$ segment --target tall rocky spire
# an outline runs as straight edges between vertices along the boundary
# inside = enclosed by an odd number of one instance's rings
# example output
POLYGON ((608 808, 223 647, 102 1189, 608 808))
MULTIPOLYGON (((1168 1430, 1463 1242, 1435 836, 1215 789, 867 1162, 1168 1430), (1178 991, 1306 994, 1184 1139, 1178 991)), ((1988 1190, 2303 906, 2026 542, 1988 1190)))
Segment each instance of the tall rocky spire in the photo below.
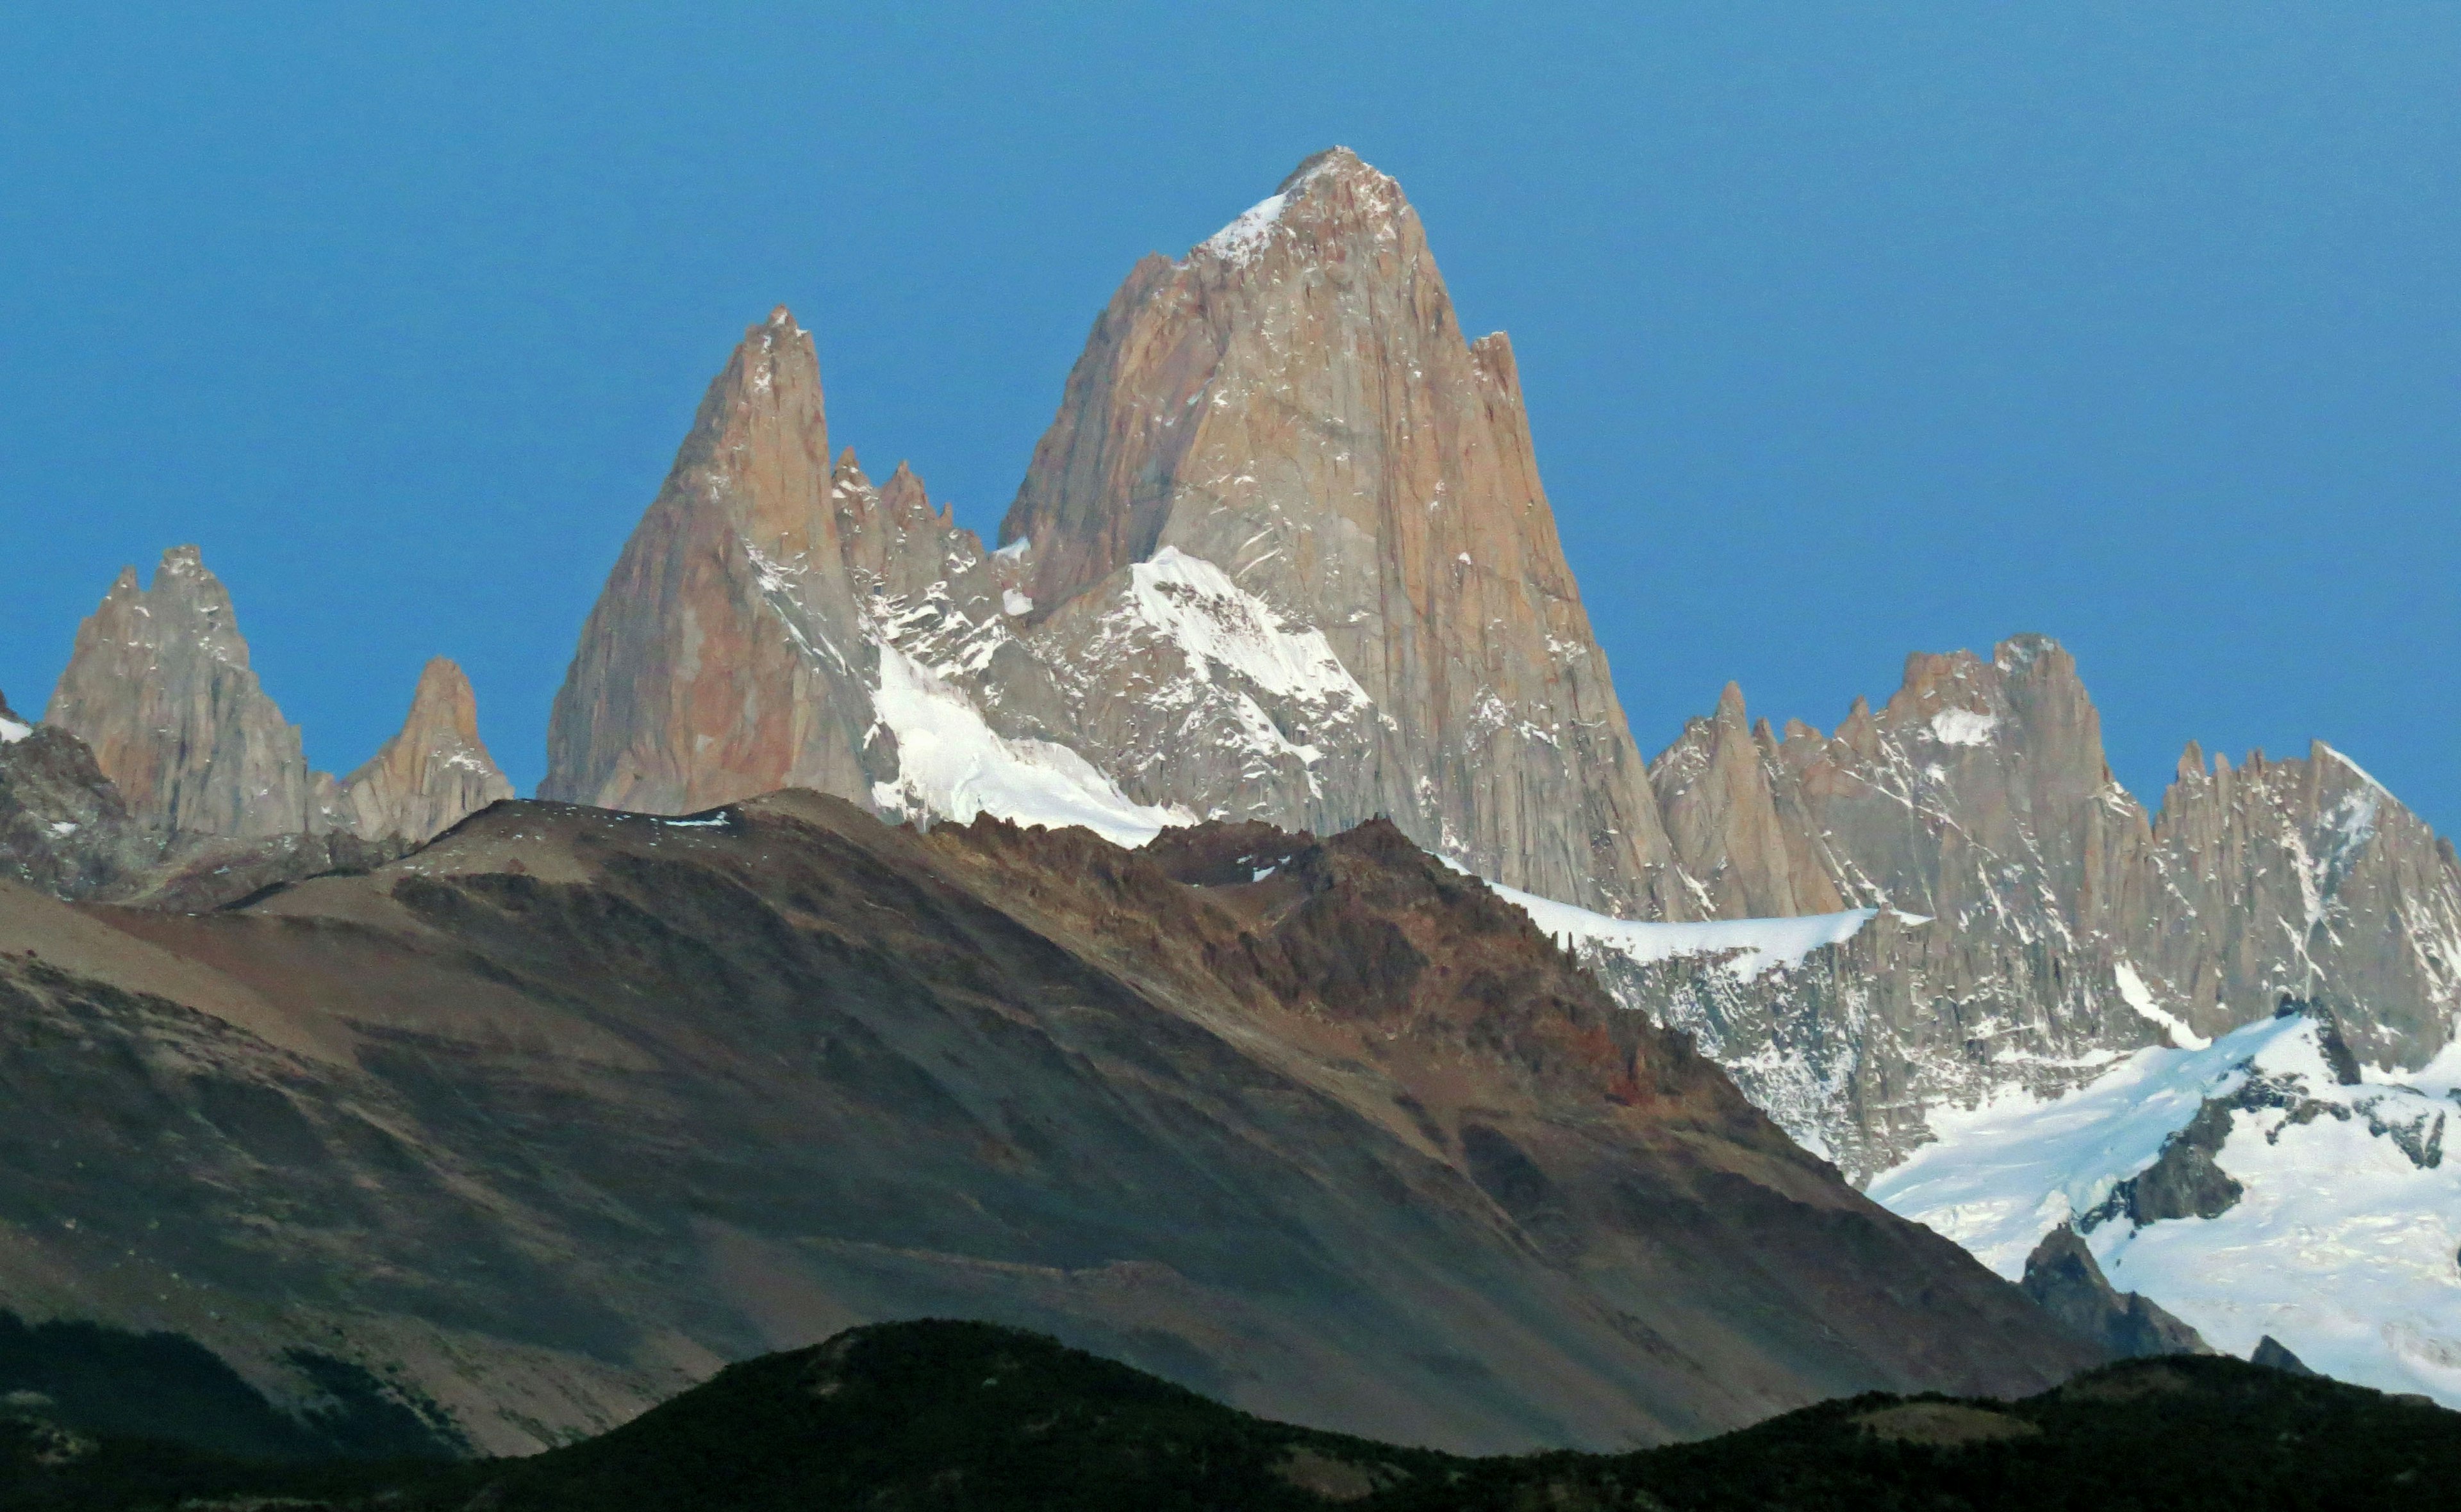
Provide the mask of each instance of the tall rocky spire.
MULTIPOLYGON (((1688 912, 1692 902, 1672 884, 1672 854, 1540 486, 1511 350, 1502 334, 1466 342, 1415 212, 1396 182, 1338 147, 1309 159, 1269 198, 1176 263, 1151 256, 1135 267, 1098 322, 1000 534, 1026 553, 1036 620, 1081 643, 1121 604, 1154 589, 1136 576, 1150 563, 1221 578, 1291 635, 1319 634, 1344 676, 1294 728, 1275 719, 1286 752, 1241 753, 1235 772, 1203 757, 1131 762, 1118 774, 1134 798, 1213 813, 1235 789, 1242 816, 1334 827, 1385 813, 1416 838, 1503 882, 1616 911, 1688 912)), ((1075 722, 1097 729, 1118 722, 1107 702, 1144 697, 1133 676, 1090 692, 1075 722)))
POLYGON ((541 797, 655 812, 688 812, 794 784, 867 801, 872 780, 894 773, 893 753, 877 748, 868 689, 876 680, 876 654, 855 634, 856 601, 839 544, 822 388, 813 340, 782 306, 750 329, 708 391, 662 490, 626 545, 589 619, 551 714, 548 768, 541 797))
POLYGON ((461 667, 447 658, 436 657, 423 669, 402 729, 367 763, 343 779, 328 801, 336 825, 369 839, 393 837, 421 843, 493 802, 516 797, 513 786, 497 766, 478 732, 475 695, 461 667))
POLYGON ((197 547, 185 544, 165 552, 150 588, 140 587, 134 568, 124 568, 96 611, 79 626, 72 656, 44 718, 84 741, 137 820, 161 828, 235 837, 263 837, 309 830, 315 781, 302 754, 301 735, 259 687, 225 586, 203 565, 197 547))

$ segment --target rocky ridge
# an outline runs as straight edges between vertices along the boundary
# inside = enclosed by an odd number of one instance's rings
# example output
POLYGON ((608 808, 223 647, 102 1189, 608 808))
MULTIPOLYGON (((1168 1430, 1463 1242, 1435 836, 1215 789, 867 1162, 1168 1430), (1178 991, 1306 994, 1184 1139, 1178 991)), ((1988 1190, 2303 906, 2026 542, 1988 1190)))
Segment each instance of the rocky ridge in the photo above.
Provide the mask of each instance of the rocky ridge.
POLYGON ((460 666, 439 656, 423 668, 403 728, 367 763, 340 781, 325 808, 338 827, 364 838, 395 837, 419 844, 490 804, 516 797, 513 786, 498 768, 478 733, 474 693, 460 666))
POLYGON ((165 552, 150 587, 140 587, 134 567, 123 568, 95 614, 79 625, 72 655, 43 720, 81 739, 139 821, 168 830, 246 838, 299 833, 322 826, 311 803, 318 788, 302 753, 300 735, 259 686, 225 587, 203 564, 196 546, 180 546, 165 552))
POLYGON ((150 588, 125 568, 94 616, 85 621, 43 722, 34 725, 0 707, 0 873, 64 898, 105 900, 176 909, 207 908, 302 875, 378 864, 513 791, 478 736, 473 696, 458 666, 439 657, 422 674, 405 726, 372 761, 340 782, 307 766, 298 734, 258 684, 226 591, 192 545, 167 551, 150 588))
POLYGON ((2010 1093, 2056 1097, 2149 1046, 2203 1044, 2298 997, 2337 1017, 2357 1052, 2379 1065, 2418 1068, 2445 1047, 2461 1008, 2461 875, 2450 849, 2345 756, 2319 743, 2305 759, 2207 763, 2193 745, 2158 816, 2150 814, 2109 776, 2093 706, 2066 651, 2044 638, 2003 641, 1987 660, 1967 652, 1910 657, 1902 688, 1878 711, 1859 700, 1833 735, 1791 720, 1783 735, 1747 723, 1735 689, 1651 765, 1687 884, 1714 917, 1876 909, 1878 919, 1842 943, 1747 979, 1701 956, 1637 964, 1594 946, 1591 957, 1627 1003, 1692 1032, 1785 1126, 1860 1179, 1890 1167, 1931 1136, 1933 1114, 2010 1093))
POLYGON ((876 488, 845 458, 833 471, 811 339, 782 309, 751 332, 713 387, 673 474, 610 576, 557 704, 545 796, 670 814, 802 784, 896 815, 1075 812, 1122 840, 1203 817, 1335 829, 1378 815, 1485 875, 1616 912, 1689 913, 1638 756, 1552 528, 1506 338, 1465 340, 1416 214, 1394 182, 1338 148, 1310 160, 1270 199, 1177 262, 1151 256, 1134 269, 1098 323, 992 552, 931 505, 907 470, 876 488))

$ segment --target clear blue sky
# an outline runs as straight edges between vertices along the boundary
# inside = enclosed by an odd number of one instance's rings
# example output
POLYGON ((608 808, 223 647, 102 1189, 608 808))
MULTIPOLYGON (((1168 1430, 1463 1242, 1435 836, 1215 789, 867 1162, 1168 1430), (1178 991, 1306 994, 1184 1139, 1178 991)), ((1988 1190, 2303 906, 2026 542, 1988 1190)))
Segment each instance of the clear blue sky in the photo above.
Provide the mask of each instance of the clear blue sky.
POLYGON ((1341 141, 1400 179, 1422 211, 1467 327, 1512 331, 1562 531, 1645 752, 1739 679, 1755 712, 1833 727, 1854 693, 1887 694, 1907 652, 2049 631, 2079 654, 2122 779, 2152 800, 2184 741, 2301 754, 2311 735, 2346 749, 2446 832, 2461 827, 2461 8, 2445 5, 1127 6, 876 8, 596 4, 18 8, 0 51, 0 689, 39 711, 75 628, 119 566, 193 540, 233 588, 261 675, 326 768, 355 765, 397 724, 423 658, 447 652, 471 670, 492 747, 525 789, 542 773, 545 717, 584 614, 739 330, 782 299, 819 334, 834 433, 880 474, 903 456, 975 527, 995 527, 1095 313, 1141 252, 1179 252, 1261 196, 1306 152, 1341 141))

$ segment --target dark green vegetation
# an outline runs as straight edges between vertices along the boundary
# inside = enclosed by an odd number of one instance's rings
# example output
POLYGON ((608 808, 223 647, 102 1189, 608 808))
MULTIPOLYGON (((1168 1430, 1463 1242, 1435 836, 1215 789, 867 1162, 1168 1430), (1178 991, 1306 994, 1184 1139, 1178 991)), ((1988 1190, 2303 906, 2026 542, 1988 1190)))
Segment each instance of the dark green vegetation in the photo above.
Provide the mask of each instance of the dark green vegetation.
POLYGON ((746 1361, 603 1437, 522 1460, 252 1465, 162 1444, 58 1430, 26 1408, 0 1429, 0 1507, 98 1511, 206 1505, 505 1512, 753 1512, 857 1506, 897 1512, 1004 1509, 1095 1512, 1351 1507, 1360 1512, 1601 1512, 1609 1508, 1700 1512, 1750 1509, 2287 1509, 2451 1507, 2461 1480, 2461 1415, 2376 1392, 2212 1356, 2176 1356, 2113 1365, 2016 1404, 1873 1395, 1823 1404, 1708 1441, 1614 1456, 1569 1453, 1474 1459, 1287 1426, 1238 1412, 1136 1370, 1023 1332, 980 1323, 921 1322, 852 1330, 819 1347, 746 1361))
POLYGON ((320 1397, 295 1414, 280 1411, 221 1358, 186 1337, 168 1333, 135 1334, 85 1322, 28 1323, 0 1310, 0 1403, 40 1409, 50 1420, 90 1435, 160 1437, 261 1459, 388 1458, 455 1458, 469 1451, 458 1437, 442 1432, 361 1367, 307 1350, 289 1351, 289 1363, 319 1388, 320 1397))

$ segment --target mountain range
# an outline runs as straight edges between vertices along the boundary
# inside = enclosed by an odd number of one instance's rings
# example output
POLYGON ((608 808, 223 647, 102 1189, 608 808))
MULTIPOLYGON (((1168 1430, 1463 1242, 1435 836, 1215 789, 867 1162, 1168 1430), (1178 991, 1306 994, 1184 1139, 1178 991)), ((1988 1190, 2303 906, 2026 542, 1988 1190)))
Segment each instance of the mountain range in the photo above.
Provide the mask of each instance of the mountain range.
MULTIPOLYGON (((26 1062, 21 1105, 135 1160, 134 1129, 175 1107, 196 1139, 75 1225, 75 1169, 17 1181, 24 1264, 0 1264, 0 1294, 27 1309, 177 1327, 276 1379, 315 1329, 337 1329, 492 1447, 604 1425, 727 1357, 928 1305, 1028 1322, 1316 1424, 1479 1449, 1698 1435, 1841 1391, 2044 1385, 2098 1351, 1889 1207, 1958 1238, 2004 1276, 2068 1223, 2119 1279, 2236 1350, 2271 1335, 2356 1377, 2461 1401, 2461 1338, 2437 1108, 2461 996, 2461 869, 2451 848, 2341 752, 2232 762, 2191 745, 2154 812, 2114 782, 2074 658, 2043 635, 1908 660, 1898 692, 1822 731, 1752 720, 1736 687, 1646 761, 1623 713, 1541 488, 1509 341, 1463 331, 1415 212, 1396 182, 1337 147, 1185 256, 1139 262, 1100 315, 993 547, 957 523, 904 462, 877 484, 828 432, 816 343, 782 306, 744 332, 590 613, 553 709, 542 802, 510 802, 458 668, 430 665, 400 735, 345 779, 315 773, 249 667, 227 594, 187 546, 110 588, 38 726, 0 709, 0 861, 26 1043, 118 1046, 74 1072, 26 1062), (2257 1166, 2322 1124, 2414 1175, 2384 1186, 2438 1270, 2409 1286, 2280 1246, 2289 1274, 2359 1291, 2331 1320, 2122 1256, 2267 1212, 2289 1230, 2324 1212, 2331 1160, 2257 1166), (2132 1195, 2202 1159, 2247 1198, 2167 1206, 2132 1195), (2088 1153, 2012 1173, 1989 1152, 2089 1124, 2088 1153), (2347 1058, 2348 1081, 2266 1070, 2293 1032, 2347 1058), (188 1213, 139 1246, 135 1214, 188 1213)), ((2332 1248, 2357 1246, 2364 1212, 2332 1208, 2332 1248)))

